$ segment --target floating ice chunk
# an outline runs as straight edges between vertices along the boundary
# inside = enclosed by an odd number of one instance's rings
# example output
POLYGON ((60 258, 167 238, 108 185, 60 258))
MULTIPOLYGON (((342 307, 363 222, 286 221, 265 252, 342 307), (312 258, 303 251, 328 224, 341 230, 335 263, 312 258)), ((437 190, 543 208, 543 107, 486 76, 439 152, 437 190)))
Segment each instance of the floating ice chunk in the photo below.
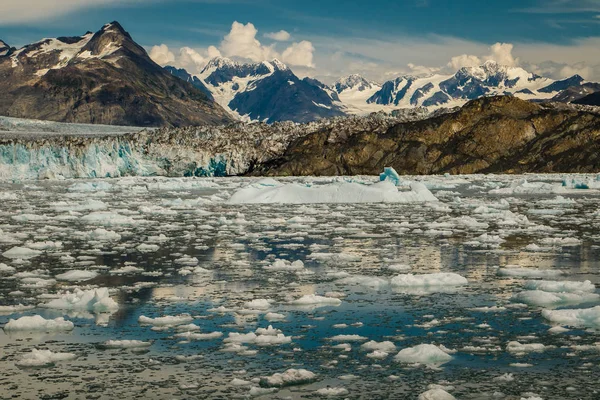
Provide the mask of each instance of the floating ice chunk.
POLYGON ((158 327, 169 327, 186 324, 193 321, 192 315, 186 314, 181 314, 176 316, 166 316, 154 318, 147 317, 142 314, 138 319, 138 323, 141 325, 150 325, 158 327))
POLYGON ((82 270, 73 270, 54 276, 57 280, 74 282, 90 280, 98 276, 98 273, 94 271, 82 270))
POLYGON ((270 322, 275 321, 281 321, 285 319, 286 317, 286 315, 278 313, 270 312, 268 312, 268 313, 264 315, 264 319, 270 322))
POLYGON ((381 360, 387 358, 389 355, 389 353, 384 351, 376 350, 372 352, 367 354, 366 357, 374 359, 381 360))
POLYGON ((150 244, 142 243, 136 247, 137 250, 143 253, 155 252, 159 250, 160 248, 161 247, 155 244, 150 244))
POLYGON ((395 361, 403 363, 413 364, 415 363, 431 365, 440 365, 448 362, 452 360, 452 356, 448 354, 449 350, 442 346, 438 346, 431 344, 422 344, 413 347, 402 349, 394 358, 395 361))
POLYGON ((239 344, 245 343, 250 344, 255 344, 263 346, 275 345, 291 343, 291 337, 284 335, 280 329, 274 329, 270 324, 267 328, 259 328, 254 332, 243 334, 235 332, 230 332, 228 336, 224 341, 224 343, 239 344))
POLYGON ((543 352, 548 348, 544 344, 538 343, 531 343, 523 344, 517 341, 512 341, 507 344, 507 351, 512 354, 521 355, 528 353, 535 352, 539 353, 543 352))
POLYGON ((442 389, 437 388, 435 389, 431 389, 419 395, 418 400, 455 400, 455 397, 453 396, 449 393, 442 389))
POLYGON ((223 336, 223 332, 216 331, 214 332, 207 333, 187 332, 179 333, 174 336, 177 338, 181 338, 181 339, 201 341, 212 340, 217 339, 223 336))
POLYGON ((528 182, 525 178, 511 183, 509 187, 497 189, 493 189, 488 192, 491 194, 510 195, 529 194, 554 194, 552 193, 560 194, 566 191, 563 186, 554 184, 539 182, 528 182))
POLYGON ((304 306, 337 306, 341 305, 342 301, 337 298, 326 297, 314 294, 304 295, 298 299, 294 300, 289 304, 304 306))
POLYGON ((390 283, 388 279, 372 276, 353 275, 345 278, 340 279, 336 281, 337 284, 346 285, 358 285, 378 290, 389 286, 390 283))
POLYGON ((144 272, 143 268, 136 267, 132 265, 127 265, 120 268, 109 271, 110 274, 124 275, 125 274, 134 274, 144 272))
POLYGON ((98 228, 86 234, 89 240, 110 241, 118 241, 121 239, 121 235, 113 231, 102 229, 104 228, 98 228))
POLYGON ((271 271, 299 271, 304 269, 304 263, 299 260, 292 262, 286 260, 276 259, 273 264, 262 267, 266 270, 271 271))
POLYGON ((403 274, 396 276, 391 279, 391 285, 399 287, 420 287, 443 286, 460 286, 467 285, 468 283, 467 279, 460 275, 455 273, 432 273, 430 274, 423 274, 419 275, 409 274, 403 274))
POLYGON ((31 249, 26 247, 14 247, 9 250, 1 254, 5 257, 12 259, 28 259, 33 258, 38 256, 43 253, 38 250, 31 249))
POLYGON ((514 375, 511 373, 506 373, 504 374, 493 378, 493 381, 500 382, 510 382, 515 380, 514 375))
POLYGON ((26 243, 26 246, 31 249, 38 250, 57 250, 63 247, 62 242, 56 241, 57 242, 49 241, 45 241, 43 242, 30 242, 26 243))
POLYGON ((305 384, 312 382, 316 379, 316 375, 312 372, 305 369, 289 369, 282 373, 276 373, 270 376, 262 377, 260 381, 260 385, 264 387, 280 387, 305 384))
POLYGON ((20 367, 40 367, 52 365, 57 362, 62 361, 67 361, 76 359, 78 357, 72 353, 55 353, 49 350, 43 350, 33 349, 31 353, 25 354, 20 360, 16 362, 16 365, 20 367))
POLYGON ((560 247, 577 246, 581 244, 583 242, 579 239, 575 238, 545 238, 541 240, 542 244, 547 246, 560 247))
POLYGON ((368 340, 368 338, 366 337, 354 334, 350 334, 348 335, 337 335, 330 338, 331 341, 341 342, 345 342, 362 341, 368 340))
POLYGON ((131 225, 135 223, 135 221, 132 217, 121 215, 115 212, 103 211, 99 211, 97 212, 93 212, 85 216, 81 217, 81 221, 89 224, 109 226, 127 225, 131 225))
POLYGON ((74 324, 70 321, 66 321, 61 317, 54 319, 46 319, 39 315, 32 316, 25 316, 16 320, 10 319, 3 329, 6 331, 40 331, 44 332, 61 331, 70 331, 74 329, 74 324))
POLYGON ((380 174, 380 181, 387 181, 385 180, 392 182, 395 186, 400 186, 401 182, 401 180, 400 175, 396 172, 394 168, 390 167, 384 167, 384 172, 380 174))
POLYGON ((11 274, 15 272, 16 270, 15 268, 7 265, 3 263, 0 263, 0 274, 11 274))
POLYGON ((340 387, 328 387, 326 388, 322 388, 315 391, 315 394, 326 397, 331 397, 344 396, 349 394, 349 392, 346 388, 340 387))
POLYGON ((557 324, 575 327, 581 327, 600 328, 600 305, 592 308, 559 310, 542 310, 542 316, 548 320, 557 324))
POLYGON ((269 204, 273 203, 292 204, 337 203, 403 203, 439 201, 422 183, 411 183, 411 191, 405 192, 399 191, 393 183, 385 181, 369 185, 344 182, 337 182, 329 184, 310 186, 305 186, 295 183, 273 186, 268 186, 253 184, 241 189, 234 193, 228 201, 229 204, 269 204))
POLYGON ((263 396, 275 392, 279 389, 275 388, 265 388, 253 386, 254 387, 251 387, 248 393, 250 397, 254 397, 263 396))
POLYGON ((572 293, 583 292, 595 292, 596 288, 595 285, 588 280, 582 282, 578 281, 527 281, 524 286, 526 289, 533 290, 540 290, 548 292, 568 292, 572 293))
POLYGON ((149 342, 138 340, 109 340, 102 343, 101 347, 108 349, 133 349, 146 348, 151 346, 153 342, 149 342))
POLYGON ((515 277, 536 278, 541 278, 556 277, 565 273, 561 270, 556 270, 544 269, 546 270, 531 268, 507 267, 498 269, 497 274, 501 276, 515 277))
POLYGON ((513 301, 522 303, 534 306, 555 308, 560 306, 575 305, 586 303, 597 302, 600 300, 600 295, 593 293, 570 293, 562 292, 554 293, 538 290, 532 290, 530 291, 525 291, 515 294, 512 298, 513 301))
POLYGON ((28 306, 20 304, 16 305, 0 306, 0 315, 8 315, 25 311, 35 308, 34 306, 28 306))
POLYGON ((268 310, 271 306, 272 300, 268 299, 254 299, 254 300, 244 303, 244 307, 249 309, 258 310, 268 310))
POLYGON ((361 350, 366 351, 375 351, 392 352, 396 350, 396 346, 391 341, 387 341, 379 342, 371 340, 371 341, 365 343, 360 346, 361 350))
POLYGON ((96 313, 112 313, 118 310, 119 306, 110 296, 107 288, 101 288, 97 289, 85 290, 76 289, 73 293, 67 292, 60 297, 45 304, 41 304, 40 307, 54 309, 65 310, 88 311, 96 313))

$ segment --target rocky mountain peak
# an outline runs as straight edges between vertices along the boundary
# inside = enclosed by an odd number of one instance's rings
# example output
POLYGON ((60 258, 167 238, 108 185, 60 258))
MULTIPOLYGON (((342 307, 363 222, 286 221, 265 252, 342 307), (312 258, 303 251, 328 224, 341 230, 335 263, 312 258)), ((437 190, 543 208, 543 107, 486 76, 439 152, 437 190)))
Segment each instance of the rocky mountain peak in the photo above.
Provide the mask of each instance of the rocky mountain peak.
POLYGON ((7 44, 4 41, 0 40, 0 57, 5 56, 8 54, 11 49, 11 47, 7 44))
POLYGON ((120 50, 126 51, 142 57, 147 57, 147 54, 143 48, 133 41, 131 36, 118 22, 114 21, 103 26, 99 31, 95 33, 87 44, 82 50, 84 52, 89 52, 90 57, 91 56, 104 58, 116 53, 120 50))
POLYGON ((357 89, 358 91, 362 91, 367 90, 372 88, 372 83, 367 80, 359 74, 351 74, 351 75, 344 77, 340 79, 334 83, 334 87, 337 92, 340 93, 345 90, 350 89, 357 89))

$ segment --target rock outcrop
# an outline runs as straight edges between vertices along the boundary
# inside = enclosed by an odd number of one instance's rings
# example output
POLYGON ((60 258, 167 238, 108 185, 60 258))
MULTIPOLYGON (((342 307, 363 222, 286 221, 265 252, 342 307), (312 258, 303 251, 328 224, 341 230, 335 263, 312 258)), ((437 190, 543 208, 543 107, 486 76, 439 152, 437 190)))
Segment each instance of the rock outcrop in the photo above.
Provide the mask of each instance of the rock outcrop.
POLYGON ((362 131, 343 138, 328 128, 299 138, 290 144, 284 155, 257 167, 253 173, 257 175, 339 175, 376 174, 389 165, 402 174, 443 174, 554 172, 600 172, 600 116, 594 113, 531 103, 511 96, 499 96, 473 100, 456 112, 420 121, 400 123, 382 132, 362 131))

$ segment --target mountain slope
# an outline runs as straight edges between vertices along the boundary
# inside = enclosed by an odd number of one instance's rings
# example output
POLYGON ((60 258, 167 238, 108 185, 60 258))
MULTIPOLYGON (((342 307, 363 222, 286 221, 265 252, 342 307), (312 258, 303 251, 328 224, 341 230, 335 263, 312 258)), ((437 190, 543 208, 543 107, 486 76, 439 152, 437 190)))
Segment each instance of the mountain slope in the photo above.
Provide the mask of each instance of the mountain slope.
POLYGON ((510 96, 497 96, 473 100, 456 112, 425 120, 397 124, 381 134, 366 130, 344 138, 333 136, 332 129, 324 129, 300 138, 291 143, 283 156, 256 168, 257 175, 374 175, 389 165, 402 174, 441 174, 549 172, 600 172, 600 115, 568 109, 556 109, 529 102, 510 96))
POLYGON ((190 74, 183 68, 179 69, 175 67, 169 66, 165 66, 164 69, 172 75, 187 82, 192 84, 195 87, 201 90, 209 98, 214 101, 212 94, 203 82, 197 77, 190 74))
POLYGON ((269 62, 242 64, 223 57, 217 57, 208 63, 198 77, 208 88, 217 102, 241 119, 265 121, 271 123, 279 121, 307 122, 319 119, 344 115, 343 111, 339 105, 337 95, 329 92, 327 87, 319 82, 311 79, 299 79, 286 65, 275 59, 269 62))
POLYGON ((573 102, 575 104, 585 105, 596 106, 600 106, 600 91, 597 91, 573 102))
POLYGON ((48 39, 29 45, 0 57, 0 93, 0 115, 68 122, 142 126, 172 126, 227 123, 232 118, 218 105, 213 102, 200 90, 168 73, 150 59, 146 53, 117 22, 104 25, 96 34, 89 32, 82 36, 48 39))

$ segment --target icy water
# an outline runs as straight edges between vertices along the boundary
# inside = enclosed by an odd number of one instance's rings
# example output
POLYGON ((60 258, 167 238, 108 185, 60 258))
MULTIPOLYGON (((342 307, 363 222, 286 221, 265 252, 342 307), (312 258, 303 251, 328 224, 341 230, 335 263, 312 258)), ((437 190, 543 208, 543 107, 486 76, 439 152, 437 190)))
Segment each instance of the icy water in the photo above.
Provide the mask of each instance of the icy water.
MULTIPOLYGON (((25 316, 40 315, 46 319, 63 318, 74 323, 73 330, 23 329, 0 331, 0 398, 70 398, 74 399, 161 398, 233 399, 254 397, 283 398, 417 399, 421 393, 438 387, 458 399, 600 399, 600 342, 600 269, 599 190, 566 188, 560 182, 573 176, 517 176, 417 177, 441 200, 435 203, 385 204, 227 205, 230 194, 254 180, 242 178, 204 179, 128 178, 110 180, 12 183, 0 183, 0 326, 25 316), (264 378, 291 369, 310 371, 305 381, 285 381, 281 386, 264 378), (63 360, 24 362, 33 349, 72 354, 63 360), (568 320, 559 320, 554 310, 588 310, 567 312, 568 320), (77 301, 98 288, 108 288, 84 300, 77 301), (145 343, 119 342, 110 346, 108 341, 137 340, 145 343)), ((316 185, 349 180, 370 184, 376 177, 286 179, 316 185)), ((592 176, 576 176, 575 180, 595 182, 592 176)))

